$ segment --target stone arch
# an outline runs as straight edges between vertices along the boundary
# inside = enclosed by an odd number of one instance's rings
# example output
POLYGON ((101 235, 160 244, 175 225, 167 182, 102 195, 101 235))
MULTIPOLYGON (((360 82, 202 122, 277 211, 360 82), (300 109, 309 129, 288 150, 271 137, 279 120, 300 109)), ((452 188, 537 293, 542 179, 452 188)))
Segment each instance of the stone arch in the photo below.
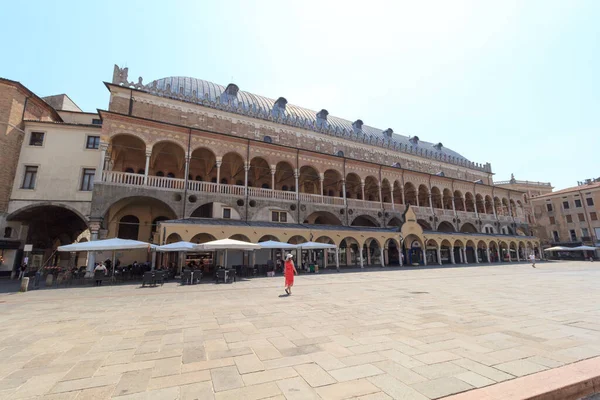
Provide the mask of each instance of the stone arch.
POLYGON ((403 244, 403 248, 404 258, 406 261, 407 265, 419 264, 423 264, 423 252, 422 252, 424 244, 422 238, 418 236, 413 234, 408 234, 404 239, 403 244))
POLYGON ((178 242, 182 241, 182 240, 181 236, 177 233, 172 233, 166 238, 165 243, 165 244, 169 244, 178 242))
POLYGON ((467 233, 478 233, 478 231, 476 227, 471 223, 467 222, 461 225, 460 232, 467 233))
POLYGON ((453 247, 451 243, 448 239, 443 239, 440 243, 440 252, 442 264, 450 264, 452 263, 452 259, 451 252, 453 251, 453 247))
POLYGON ((318 171, 311 166, 305 165, 300 168, 299 183, 300 192, 303 193, 314 194, 318 194, 320 190, 320 177, 318 171))
POLYGON ((235 184, 239 180, 244 181, 245 177, 245 164, 244 159, 239 153, 235 152, 228 152, 222 157, 220 171, 220 182, 217 183, 226 184, 235 184))
POLYGON ((496 215, 503 215, 502 203, 498 197, 497 196, 493 198, 493 202, 494 208, 496 212, 496 215))
POLYGON ((465 195, 465 210, 468 212, 475 212, 475 200, 473 194, 470 192, 466 192, 465 195))
POLYGON ((382 202, 387 203, 391 203, 393 202, 392 193, 392 189, 389 180, 386 178, 384 178, 381 184, 382 202))
POLYGON ((439 232, 456 232, 454 225, 447 221, 443 221, 438 225, 437 230, 439 232))
POLYGON ((387 224, 387 226, 393 226, 400 227, 402 226, 402 222, 400 218, 398 217, 392 217, 387 224))
POLYGON ((509 201, 510 209, 509 207, 509 212, 512 217, 517 217, 517 210, 515 201, 512 199, 510 199, 509 201))
POLYGON ((473 263, 477 262, 477 248, 474 241, 472 240, 467 240, 465 246, 465 250, 468 264, 469 263, 473 263))
POLYGON ((424 207, 429 207, 429 191, 426 185, 422 184, 418 186, 418 202, 419 206, 424 207))
POLYGON ((342 223, 338 217, 331 212, 323 211, 317 211, 319 212, 314 212, 309 215, 306 219, 309 224, 326 225, 342 225, 342 223))
POLYGON ((430 223, 427 221, 423 219, 418 219, 417 222, 422 228, 424 230, 430 231, 433 230, 430 223))
POLYGON ((340 242, 339 246, 340 264, 348 266, 360 266, 360 261, 359 257, 360 255, 360 248, 359 243, 356 238, 350 236, 343 238, 340 242))
POLYGON ((488 244, 488 248, 489 248, 491 262, 499 262, 501 261, 498 244, 495 240, 490 240, 488 244))
POLYGON ((376 178, 372 176, 367 176, 365 180, 365 190, 364 188, 365 195, 365 200, 370 201, 376 201, 376 202, 380 201, 379 196, 379 186, 378 182, 376 178))
POLYGON ((251 242, 250 238, 247 236, 243 234, 235 234, 231 236, 230 235, 230 239, 235 240, 247 242, 251 242))
POLYGON ((228 219, 232 219, 237 220, 241 219, 241 212, 240 207, 235 204, 230 204, 219 202, 212 202, 212 201, 197 206, 190 215, 191 218, 216 218, 218 219, 223 218, 223 209, 226 208, 232 209, 230 215, 228 219))
POLYGON ((258 242, 273 241, 281 242, 281 240, 279 240, 279 238, 273 235, 267 234, 269 235, 263 235, 258 241, 258 242))
POLYGON ((487 251, 486 250, 488 246, 484 240, 479 240, 477 243, 477 254, 480 261, 485 262, 489 262, 487 255, 487 251))
POLYGON ((453 209, 452 202, 453 195, 450 189, 445 188, 443 191, 442 202, 443 200, 443 208, 446 210, 451 210, 453 209))
POLYGON ((485 207, 486 213, 491 215, 492 214, 494 213, 494 201, 490 195, 486 195, 485 198, 485 207))
POLYGON ((478 214, 485 214, 486 212, 485 207, 485 203, 482 195, 480 194, 476 194, 475 197, 475 204, 478 214))
POLYGON ((271 184, 271 167, 265 159, 261 157, 254 157, 250 162, 248 174, 248 186, 252 187, 272 189, 271 184))
POLYGON ((397 204, 403 204, 403 189, 399 181, 395 180, 393 185, 394 199, 394 203, 397 204))
POLYGON ((454 199, 455 209, 457 211, 465 211, 464 197, 463 196, 462 192, 458 190, 455 190, 453 195, 454 199))
POLYGON ((118 224, 117 237, 122 239, 137 240, 139 239, 139 228, 140 222, 139 218, 134 215, 129 214, 124 216, 119 219, 118 224))
POLYGON ((508 199, 504 197, 503 199, 502 197, 502 215, 508 216, 510 215, 509 210, 509 203, 508 199))
POLYGON ((288 239, 287 243, 294 244, 298 244, 305 243, 308 241, 301 235, 294 235, 288 239))
POLYGON ((216 180, 216 157, 213 151, 205 147, 197 147, 192 153, 190 159, 188 178, 190 180, 211 182, 216 180))
POLYGON ((379 227, 379 222, 373 217, 372 216, 363 214, 364 215, 359 215, 354 218, 351 224, 353 226, 374 227, 379 227))
POLYGON ((346 197, 350 199, 362 199, 361 178, 355 173, 348 173, 346 176, 346 197))
POLYGON ((433 207, 439 209, 443 209, 443 198, 439 188, 435 186, 433 186, 431 190, 431 198, 433 207))
POLYGON ((190 242, 198 244, 206 243, 207 242, 216 240, 216 237, 211 234, 207 233, 199 233, 195 235, 190 240, 190 242))
POLYGON ((164 139, 153 144, 151 154, 149 168, 151 174, 159 176, 159 172, 162 172, 165 177, 171 174, 176 178, 184 179, 185 159, 186 151, 180 143, 172 140, 164 139))
POLYGON ((343 197, 342 188, 342 177, 340 173, 336 170, 332 169, 325 170, 323 177, 323 195, 333 197, 343 197))
POLYGON ((276 164, 275 183, 275 189, 279 190, 290 191, 296 191, 295 180, 294 169, 291 164, 285 161, 281 161, 276 164))
POLYGON ((128 133, 120 133, 110 137, 108 152, 110 167, 111 170, 124 172, 128 170, 128 169, 134 171, 144 170, 145 166, 147 144, 144 139, 134 134, 128 133))
POLYGON ((509 246, 507 242, 503 241, 499 241, 498 245, 500 252, 501 260, 504 261, 508 261, 508 252, 509 246))
POLYGON ((405 203, 408 204, 415 206, 417 205, 417 194, 418 194, 417 190, 413 184, 409 182, 406 182, 404 186, 404 195, 405 203))
POLYGON ((363 243, 363 256, 366 260, 365 265, 381 265, 382 260, 381 259, 381 244, 378 239, 372 237, 368 237, 363 243))

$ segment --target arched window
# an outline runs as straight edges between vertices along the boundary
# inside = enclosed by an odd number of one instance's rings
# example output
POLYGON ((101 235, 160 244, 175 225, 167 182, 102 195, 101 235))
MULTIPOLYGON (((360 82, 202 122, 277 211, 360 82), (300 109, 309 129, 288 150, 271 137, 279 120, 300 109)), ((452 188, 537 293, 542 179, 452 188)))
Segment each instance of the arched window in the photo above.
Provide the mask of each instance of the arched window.
POLYGON ((162 171, 158 171, 156 174, 156 176, 160 177, 164 177, 164 172, 162 171))
POLYGON ((263 183, 261 187, 264 189, 268 189, 270 188, 268 184, 267 183, 263 183))
POLYGON ((236 183, 237 186, 243 186, 244 184, 244 182, 240 180, 237 180, 236 183))
POLYGON ((152 221, 151 233, 153 233, 157 230, 159 222, 169 220, 169 218, 164 216, 159 216, 152 221))
POLYGON ((168 178, 175 178, 175 175, 173 173, 169 172, 167 175, 168 178))
POLYGON ((267 143, 272 143, 272 138, 269 136, 264 136, 263 141, 267 143))
POLYGON ((198 175, 195 177, 196 182, 197 181, 203 181, 203 180, 202 176, 198 175))
POLYGON ((7 238, 11 238, 12 236, 12 228, 10 227, 6 227, 4 231, 4 237, 7 238))
POLYGON ((131 168, 126 168, 125 172, 128 173, 134 173, 134 170, 131 168))
POLYGON ((222 178, 220 183, 223 184, 228 184, 228 180, 226 178, 222 178))
POLYGON ((193 180, 193 178, 191 174, 188 175, 188 180, 191 180, 189 181, 193 180))
POLYGON ((139 228, 139 219, 132 215, 126 215, 120 219, 118 228, 118 232, 117 236, 122 239, 138 240, 139 228))
POLYGON ((334 196, 334 192, 333 190, 329 190, 328 192, 328 196, 332 197, 334 196))
POLYGON ((342 150, 338 150, 340 151, 337 151, 336 155, 340 157, 344 157, 344 152, 342 150))
POLYGON ((211 180, 212 183, 217 183, 217 178, 215 177, 214 176, 211 180))

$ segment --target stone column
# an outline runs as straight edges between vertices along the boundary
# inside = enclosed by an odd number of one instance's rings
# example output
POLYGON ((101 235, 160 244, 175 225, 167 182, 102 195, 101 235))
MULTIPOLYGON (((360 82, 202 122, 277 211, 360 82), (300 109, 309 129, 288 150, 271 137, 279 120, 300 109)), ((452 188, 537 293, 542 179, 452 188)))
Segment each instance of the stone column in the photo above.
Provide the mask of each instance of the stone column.
MULTIPOLYGON (((144 185, 147 185, 148 183, 148 179, 150 163, 151 155, 152 154, 151 150, 146 150, 146 156, 144 174, 144 185)), ((186 167, 187 169, 187 164, 186 167)), ((187 170, 186 173, 187 175, 187 170)))
POLYGON ((380 254, 381 260, 380 259, 381 267, 385 267, 386 266, 385 259, 384 248, 382 247, 380 247, 380 251, 381 255, 380 254))
POLYGON ((519 247, 517 247, 516 255, 517 259, 518 262, 522 261, 520 259, 519 251, 519 247))
POLYGON ((437 252, 438 264, 441 265, 442 265, 441 252, 441 248, 439 247, 437 248, 437 252))
POLYGON ((102 177, 104 170, 105 163, 106 153, 108 147, 108 143, 100 143, 100 159, 97 170, 96 171, 94 177, 94 181, 95 183, 100 182, 102 181, 102 177))
MULTIPOLYGON (((86 277, 93 277, 93 272, 95 265, 95 256, 96 256, 95 252, 88 252, 88 260, 86 273, 86 277)), ((90 241, 98 240, 98 235, 100 228, 100 222, 91 222, 89 226, 91 236, 90 241)))
POLYGON ((507 250, 508 262, 512 262, 512 259, 510 251, 510 247, 508 247, 507 250))
POLYGON ((363 246, 359 247, 360 266, 361 269, 364 268, 363 255, 363 247, 361 247, 363 246))
POLYGON ((455 216, 456 216, 456 212, 455 201, 454 197, 451 198, 452 202, 452 208, 455 216))
POLYGON ((276 196, 275 195, 275 182, 276 166, 271 165, 271 183, 272 197, 276 196))
POLYGON ((362 196, 362 200, 366 200, 365 193, 365 184, 364 180, 361 179, 361 188, 362 196))
POLYGON ((459 247, 459 264, 463 264, 464 260, 463 262, 463 257, 462 248, 459 247))
POLYGON ((419 197, 418 193, 418 189, 417 191, 416 198, 416 206, 419 207, 420 205, 419 197))
POLYGON ((393 185, 390 191, 390 193, 392 204, 392 210, 395 210, 395 205, 394 194, 393 185))
POLYGON ((403 253, 401 245, 399 248, 398 246, 398 252, 399 264, 402 268, 403 264, 403 253))
POLYGON ((426 266, 428 265, 427 261, 426 252, 426 247, 423 247, 422 250, 423 261, 423 265, 426 266))
POLYGON ((489 246, 487 247, 486 248, 487 262, 490 263, 491 263, 490 253, 489 246))
POLYGON ((245 193, 247 196, 248 192, 248 177, 250 166, 250 165, 247 161, 244 166, 245 172, 245 184, 244 182, 245 193))
POLYGON ((344 205, 347 205, 346 190, 346 184, 345 180, 342 180, 342 187, 343 197, 344 205))
POLYGON ((297 168, 294 173, 295 183, 296 195, 296 199, 299 199, 299 173, 297 168))
POLYGON ((339 272, 340 267, 339 264, 339 248, 336 247, 335 251, 336 263, 336 268, 339 272))
POLYGON ((433 206, 432 201, 432 197, 431 192, 428 196, 429 200, 429 204, 430 208, 432 214, 434 214, 433 206))
MULTIPOLYGON (((188 178, 189 172, 189 168, 191 156, 189 154, 186 156, 185 167, 185 171, 184 180, 189 186, 189 176, 188 178)), ((184 217, 185 219, 185 216, 184 217)))
POLYGON ((454 247, 450 247, 450 254, 451 262, 452 264, 456 264, 454 252, 454 247))
POLYGON ((220 157, 218 157, 216 161, 217 171, 217 188, 220 188, 220 170, 222 163, 222 158, 220 157))
POLYGON ((463 255, 464 264, 468 264, 468 260, 466 251, 466 247, 462 247, 463 255))
POLYGON ((481 262, 479 258, 479 249, 477 246, 474 250, 475 254, 475 262, 478 264, 482 263, 481 262))
POLYGON ((378 182, 378 188, 379 198, 382 210, 384 208, 383 203, 382 191, 382 187, 381 182, 378 182))
POLYGON ((402 204, 404 205, 406 204, 405 202, 404 189, 402 186, 401 191, 401 196, 402 204))
POLYGON ((324 193, 324 173, 320 173, 319 175, 320 189, 320 194, 323 199, 324 193))
POLYGON ((370 250, 370 247, 366 247, 367 257, 367 264, 368 266, 372 265, 370 250))

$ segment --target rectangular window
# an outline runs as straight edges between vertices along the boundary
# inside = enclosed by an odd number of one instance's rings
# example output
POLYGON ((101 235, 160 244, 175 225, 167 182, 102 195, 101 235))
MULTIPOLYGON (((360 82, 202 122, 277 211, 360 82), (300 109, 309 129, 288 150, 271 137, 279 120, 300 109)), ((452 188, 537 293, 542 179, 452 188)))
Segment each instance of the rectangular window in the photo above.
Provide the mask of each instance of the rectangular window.
POLYGON ((92 124, 95 125, 102 125, 102 120, 100 119, 92 119, 92 124))
POLYGON ((575 241, 577 241, 577 237, 575 231, 576 230, 570 230, 570 240, 574 242, 575 241))
POLYGON ((554 216, 550 216, 549 218, 550 220, 550 224, 554 225, 555 223, 556 225, 556 221, 554 216))
POLYGON ((87 137, 86 148, 89 149, 97 149, 99 148, 100 138, 99 136, 89 136, 87 137))
POLYGON ((575 199, 575 207, 578 208, 582 207, 582 203, 580 199, 575 199))
POLYGON ((31 132, 29 144, 31 146, 42 146, 43 144, 45 132, 31 132))
POLYGON ((553 234, 554 242, 559 242, 560 240, 558 231, 553 231, 553 234))
POLYGON ((583 213, 579 213, 578 216, 578 220, 581 222, 585 222, 585 215, 583 213))
POLYGON ((595 212, 591 212, 590 214, 590 218, 593 222, 594 221, 598 220, 597 215, 597 213, 595 212))
POLYGON ((222 211, 222 218, 225 219, 231 219, 231 208, 223 208, 222 211))
POLYGON ((81 186, 80 190, 83 191, 92 191, 93 189, 94 183, 95 169, 85 168, 84 167, 82 177, 81 186))
POLYGON ((593 198, 587 198, 586 201, 588 206, 593 206, 594 204, 593 198))
POLYGON ((569 203, 568 201, 563 201, 563 207, 565 210, 570 208, 569 203))
POLYGON ((272 222, 287 222, 287 213, 285 212, 276 211, 272 211, 272 222))
POLYGON ((34 189, 37 175, 38 167, 36 166, 26 166, 25 169, 25 173, 22 186, 23 189, 34 189))
POLYGON ((548 213, 549 212, 553 211, 553 207, 551 203, 547 203, 546 205, 548 213))
POLYGON ((589 236, 589 230, 586 228, 582 228, 581 230, 582 234, 582 238, 588 238, 589 236))
POLYGON ((573 222, 572 217, 571 215, 566 215, 566 221, 567 223, 571 223, 573 222))

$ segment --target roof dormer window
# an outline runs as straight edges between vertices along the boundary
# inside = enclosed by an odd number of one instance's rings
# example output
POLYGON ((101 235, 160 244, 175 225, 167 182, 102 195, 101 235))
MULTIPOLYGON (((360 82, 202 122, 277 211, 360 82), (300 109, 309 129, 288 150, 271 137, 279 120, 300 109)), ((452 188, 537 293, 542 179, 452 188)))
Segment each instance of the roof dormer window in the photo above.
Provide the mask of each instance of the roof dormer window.
POLYGON ((234 84, 229 84, 226 88, 225 90, 220 97, 221 103, 223 104, 227 104, 231 103, 235 100, 237 99, 237 94, 239 90, 238 86, 234 84))
POLYGON ((287 101, 285 98, 281 97, 274 102, 272 113, 274 118, 284 117, 286 109, 287 101))
POLYGON ((320 128, 326 128, 328 127, 328 123, 327 119, 328 115, 329 114, 327 110, 323 109, 317 113, 316 116, 316 126, 320 128))
POLYGON ((391 128, 386 129, 383 133, 384 135, 384 136, 388 138, 392 138, 393 133, 393 129, 391 128))
POLYGON ((445 173, 443 171, 439 171, 441 172, 438 172, 435 174, 436 176, 445 177, 445 173))
POLYGON ((436 148, 437 151, 441 151, 442 147, 443 149, 443 144, 440 142, 436 144, 432 147, 436 148))
POLYGON ((414 136, 409 139, 412 144, 414 145, 418 145, 419 141, 419 137, 418 136, 414 136))
POLYGON ((363 121, 359 119, 352 124, 352 126, 354 133, 362 133, 362 131, 363 121))

